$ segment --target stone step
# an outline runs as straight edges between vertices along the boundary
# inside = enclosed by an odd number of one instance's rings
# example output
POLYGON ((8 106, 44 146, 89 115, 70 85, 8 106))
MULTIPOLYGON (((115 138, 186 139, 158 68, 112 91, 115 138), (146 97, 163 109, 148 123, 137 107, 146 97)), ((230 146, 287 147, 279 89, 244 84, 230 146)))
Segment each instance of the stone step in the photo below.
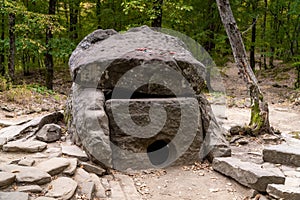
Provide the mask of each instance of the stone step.
POLYGON ((298 187, 292 187, 288 185, 278 184, 269 184, 267 188, 267 191, 269 195, 273 197, 278 199, 293 200, 299 200, 300 198, 300 186, 298 187))
POLYGON ((291 146, 286 144, 282 144, 282 145, 271 146, 267 147, 263 150, 263 159, 265 162, 269 162, 277 164, 291 165, 300 167, 300 148, 295 146, 291 146))
POLYGON ((273 168, 263 169, 260 165, 248 162, 243 162, 236 158, 230 157, 225 158, 215 158, 212 165, 213 169, 221 173, 234 179, 241 184, 261 192, 265 192, 268 184, 282 184, 285 182, 285 178, 281 171, 277 168, 273 168))

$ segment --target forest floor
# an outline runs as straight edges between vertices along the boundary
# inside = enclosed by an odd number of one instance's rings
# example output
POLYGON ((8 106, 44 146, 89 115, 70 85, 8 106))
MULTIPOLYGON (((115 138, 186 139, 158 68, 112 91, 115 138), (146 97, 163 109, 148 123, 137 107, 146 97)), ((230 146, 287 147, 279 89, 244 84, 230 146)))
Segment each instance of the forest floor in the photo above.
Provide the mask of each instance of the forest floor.
MULTIPOLYGON (((248 188, 242 186, 233 180, 226 177, 212 170, 210 163, 204 162, 189 166, 175 167, 158 170, 147 170, 140 172, 130 174, 133 178, 137 188, 144 200, 172 200, 176 199, 189 200, 193 199, 236 200, 243 200, 252 196, 252 191, 248 188)), ((0 120, 12 121, 27 118, 33 118, 40 115, 51 112, 64 109, 65 104, 71 85, 71 81, 68 70, 64 69, 55 74, 54 92, 49 91, 40 86, 43 82, 42 76, 33 75, 26 77, 24 84, 9 91, 0 92, 0 120), (33 82, 38 84, 32 86, 33 82)), ((289 139, 292 139, 291 131, 300 131, 300 92, 294 89, 295 75, 295 69, 282 64, 278 60, 276 69, 266 70, 256 73, 262 90, 266 99, 269 103, 271 125, 275 128, 281 131, 283 136, 289 139)), ((222 74, 226 91, 227 106, 225 112, 225 117, 220 118, 220 122, 227 131, 231 126, 238 125, 242 126, 248 123, 250 118, 250 102, 244 82, 239 78, 237 69, 233 63, 228 63, 222 70, 222 74)), ((262 138, 252 138, 248 137, 249 143, 243 146, 232 145, 233 155, 238 156, 243 152, 252 151, 260 152, 265 144, 262 138)))

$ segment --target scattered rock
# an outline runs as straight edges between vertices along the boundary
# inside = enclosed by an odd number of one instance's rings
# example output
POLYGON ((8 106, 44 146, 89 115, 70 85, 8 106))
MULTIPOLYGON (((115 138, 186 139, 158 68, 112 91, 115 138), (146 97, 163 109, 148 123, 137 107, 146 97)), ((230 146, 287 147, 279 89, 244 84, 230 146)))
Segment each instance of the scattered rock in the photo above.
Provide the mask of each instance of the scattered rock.
POLYGON ((42 162, 37 165, 36 167, 48 173, 52 176, 56 175, 62 172, 68 167, 70 163, 69 163, 68 159, 64 158, 56 158, 56 157, 42 162))
POLYGON ((30 158, 23 158, 25 159, 21 159, 18 163, 18 165, 23 166, 29 166, 30 167, 31 165, 32 167, 35 162, 35 160, 30 158))
POLYGON ((63 171, 63 173, 70 176, 74 175, 74 174, 76 170, 78 161, 77 158, 70 158, 72 159, 68 159, 69 163, 70 163, 68 167, 63 171))
POLYGON ((39 197, 34 200, 57 200, 55 198, 47 197, 39 197))
POLYGON ((243 162, 235 158, 229 157, 227 158, 215 158, 213 161, 213 169, 221 173, 234 179, 241 184, 261 192, 265 192, 268 184, 276 183, 277 184, 283 184, 285 180, 284 176, 278 168, 271 169, 267 169, 261 168, 261 166, 256 164, 247 162, 243 162))
POLYGON ((47 146, 47 144, 43 142, 39 141, 34 141, 36 140, 31 141, 27 140, 25 141, 18 141, 10 142, 3 146, 3 151, 10 152, 30 152, 28 153, 40 152, 44 150, 47 146))
POLYGON ((7 172, 1 172, 0 170, 0 188, 4 188, 11 185, 15 180, 16 176, 15 174, 7 172))
POLYGON ((37 185, 27 185, 25 186, 19 186, 17 190, 20 192, 27 192, 34 193, 38 193, 42 192, 43 189, 39 186, 37 185))
POLYGON ((96 174, 100 176, 103 176, 106 172, 106 170, 98 166, 93 165, 85 162, 81 162, 80 165, 81 167, 87 171, 87 172, 96 174))
POLYGON ((18 125, 23 124, 33 119, 31 117, 27 117, 24 119, 10 120, 6 120, 0 119, 0 126, 5 127, 14 126, 18 125))
POLYGON ((77 146, 75 145, 67 146, 63 145, 61 146, 62 148, 62 153, 66 155, 78 158, 79 160, 86 161, 88 160, 88 157, 86 153, 81 149, 77 146))
POLYGON ((126 196, 127 199, 134 200, 141 200, 141 196, 140 195, 137 191, 135 185, 133 181, 129 176, 120 174, 115 174, 115 176, 118 180, 119 179, 120 184, 123 191, 126 196))
POLYGON ((285 185, 287 186, 296 187, 300 187, 300 176, 299 178, 287 177, 286 178, 285 185))
POLYGON ((99 177, 95 174, 90 174, 91 180, 94 182, 95 186, 95 197, 101 199, 107 198, 106 192, 104 187, 103 186, 99 177))
POLYGON ((51 176, 47 173, 37 168, 33 167, 27 167, 15 165, 2 165, 4 166, 0 166, 0 171, 12 172, 16 174, 16 181, 20 183, 36 184, 40 185, 48 183, 51 181, 51 176))
POLYGON ((2 149, 3 145, 5 145, 7 142, 7 138, 1 137, 0 138, 0 149, 2 149))
POLYGON ((29 199, 29 195, 27 193, 19 192, 0 192, 0 200, 27 200, 29 199))
POLYGON ((111 190, 111 194, 110 199, 113 200, 127 199, 121 187, 119 182, 117 181, 110 181, 111 190))
POLYGON ((282 144, 282 145, 271 146, 267 147, 263 150, 263 160, 266 162, 276 163, 280 164, 289 165, 300 166, 300 148, 295 146, 290 146, 286 144, 282 144))
POLYGON ((62 130, 60 126, 55 124, 46 124, 38 131, 36 135, 36 139, 40 140, 44 142, 54 142, 60 139, 61 137, 62 130))
POLYGON ((293 187, 285 185, 277 184, 269 184, 267 188, 267 192, 273 197, 280 199, 293 200, 299 200, 300 198, 300 187, 293 187))
POLYGON ((65 177, 59 177, 51 183, 51 187, 52 186, 49 190, 46 195, 48 197, 52 197, 56 199, 66 200, 71 199, 74 194, 77 187, 77 184, 73 179, 65 177))

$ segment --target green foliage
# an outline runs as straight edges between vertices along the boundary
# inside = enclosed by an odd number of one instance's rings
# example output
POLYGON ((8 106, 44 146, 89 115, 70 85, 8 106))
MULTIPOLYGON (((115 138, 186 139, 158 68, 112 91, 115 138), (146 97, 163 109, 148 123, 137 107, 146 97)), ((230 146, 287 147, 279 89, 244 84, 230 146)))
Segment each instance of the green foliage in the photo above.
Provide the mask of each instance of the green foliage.
POLYGON ((10 84, 8 82, 6 78, 2 76, 0 76, 0 92, 7 91, 5 90, 9 89, 10 84))

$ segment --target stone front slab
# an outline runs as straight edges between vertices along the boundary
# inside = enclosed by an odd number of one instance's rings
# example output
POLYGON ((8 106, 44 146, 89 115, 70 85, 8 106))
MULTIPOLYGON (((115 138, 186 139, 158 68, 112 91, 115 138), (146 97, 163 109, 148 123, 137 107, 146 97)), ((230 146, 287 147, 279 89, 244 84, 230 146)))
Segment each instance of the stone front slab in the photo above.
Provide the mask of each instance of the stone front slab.
POLYGON ((28 153, 40 152, 44 150, 47 146, 47 144, 43 142, 39 141, 32 141, 26 140, 28 141, 18 141, 10 142, 3 146, 3 151, 8 152, 30 152, 28 153))
POLYGON ((51 159, 44 161, 38 164, 36 167, 48 173, 52 176, 56 175, 60 173, 70 165, 70 162, 65 158, 51 158, 51 159))
POLYGON ((110 136, 113 155, 113 166, 118 169, 137 168, 151 168, 159 166, 180 165, 193 163, 199 159, 199 153, 203 139, 201 115, 200 113, 197 99, 193 98, 161 98, 157 99, 111 99, 106 102, 106 109, 109 119, 111 131, 110 136))
POLYGON ((234 179, 243 185, 251 188, 261 192, 265 192, 268 184, 283 184, 285 181, 285 177, 279 169, 275 168, 271 168, 267 169, 261 168, 261 166, 253 163, 247 162, 243 162, 236 158, 229 157, 227 158, 215 158, 212 165, 213 169, 221 173, 234 179))
POLYGON ((267 193, 273 197, 280 199, 291 200, 299 200, 300 198, 300 186, 298 187, 293 187, 285 185, 277 184, 269 184, 267 188, 267 193))
POLYGON ((266 147, 263 151, 263 158, 265 162, 269 162, 277 164, 292 165, 300 167, 300 147, 292 146, 286 145, 288 144, 284 144, 282 145, 272 146, 266 147))

